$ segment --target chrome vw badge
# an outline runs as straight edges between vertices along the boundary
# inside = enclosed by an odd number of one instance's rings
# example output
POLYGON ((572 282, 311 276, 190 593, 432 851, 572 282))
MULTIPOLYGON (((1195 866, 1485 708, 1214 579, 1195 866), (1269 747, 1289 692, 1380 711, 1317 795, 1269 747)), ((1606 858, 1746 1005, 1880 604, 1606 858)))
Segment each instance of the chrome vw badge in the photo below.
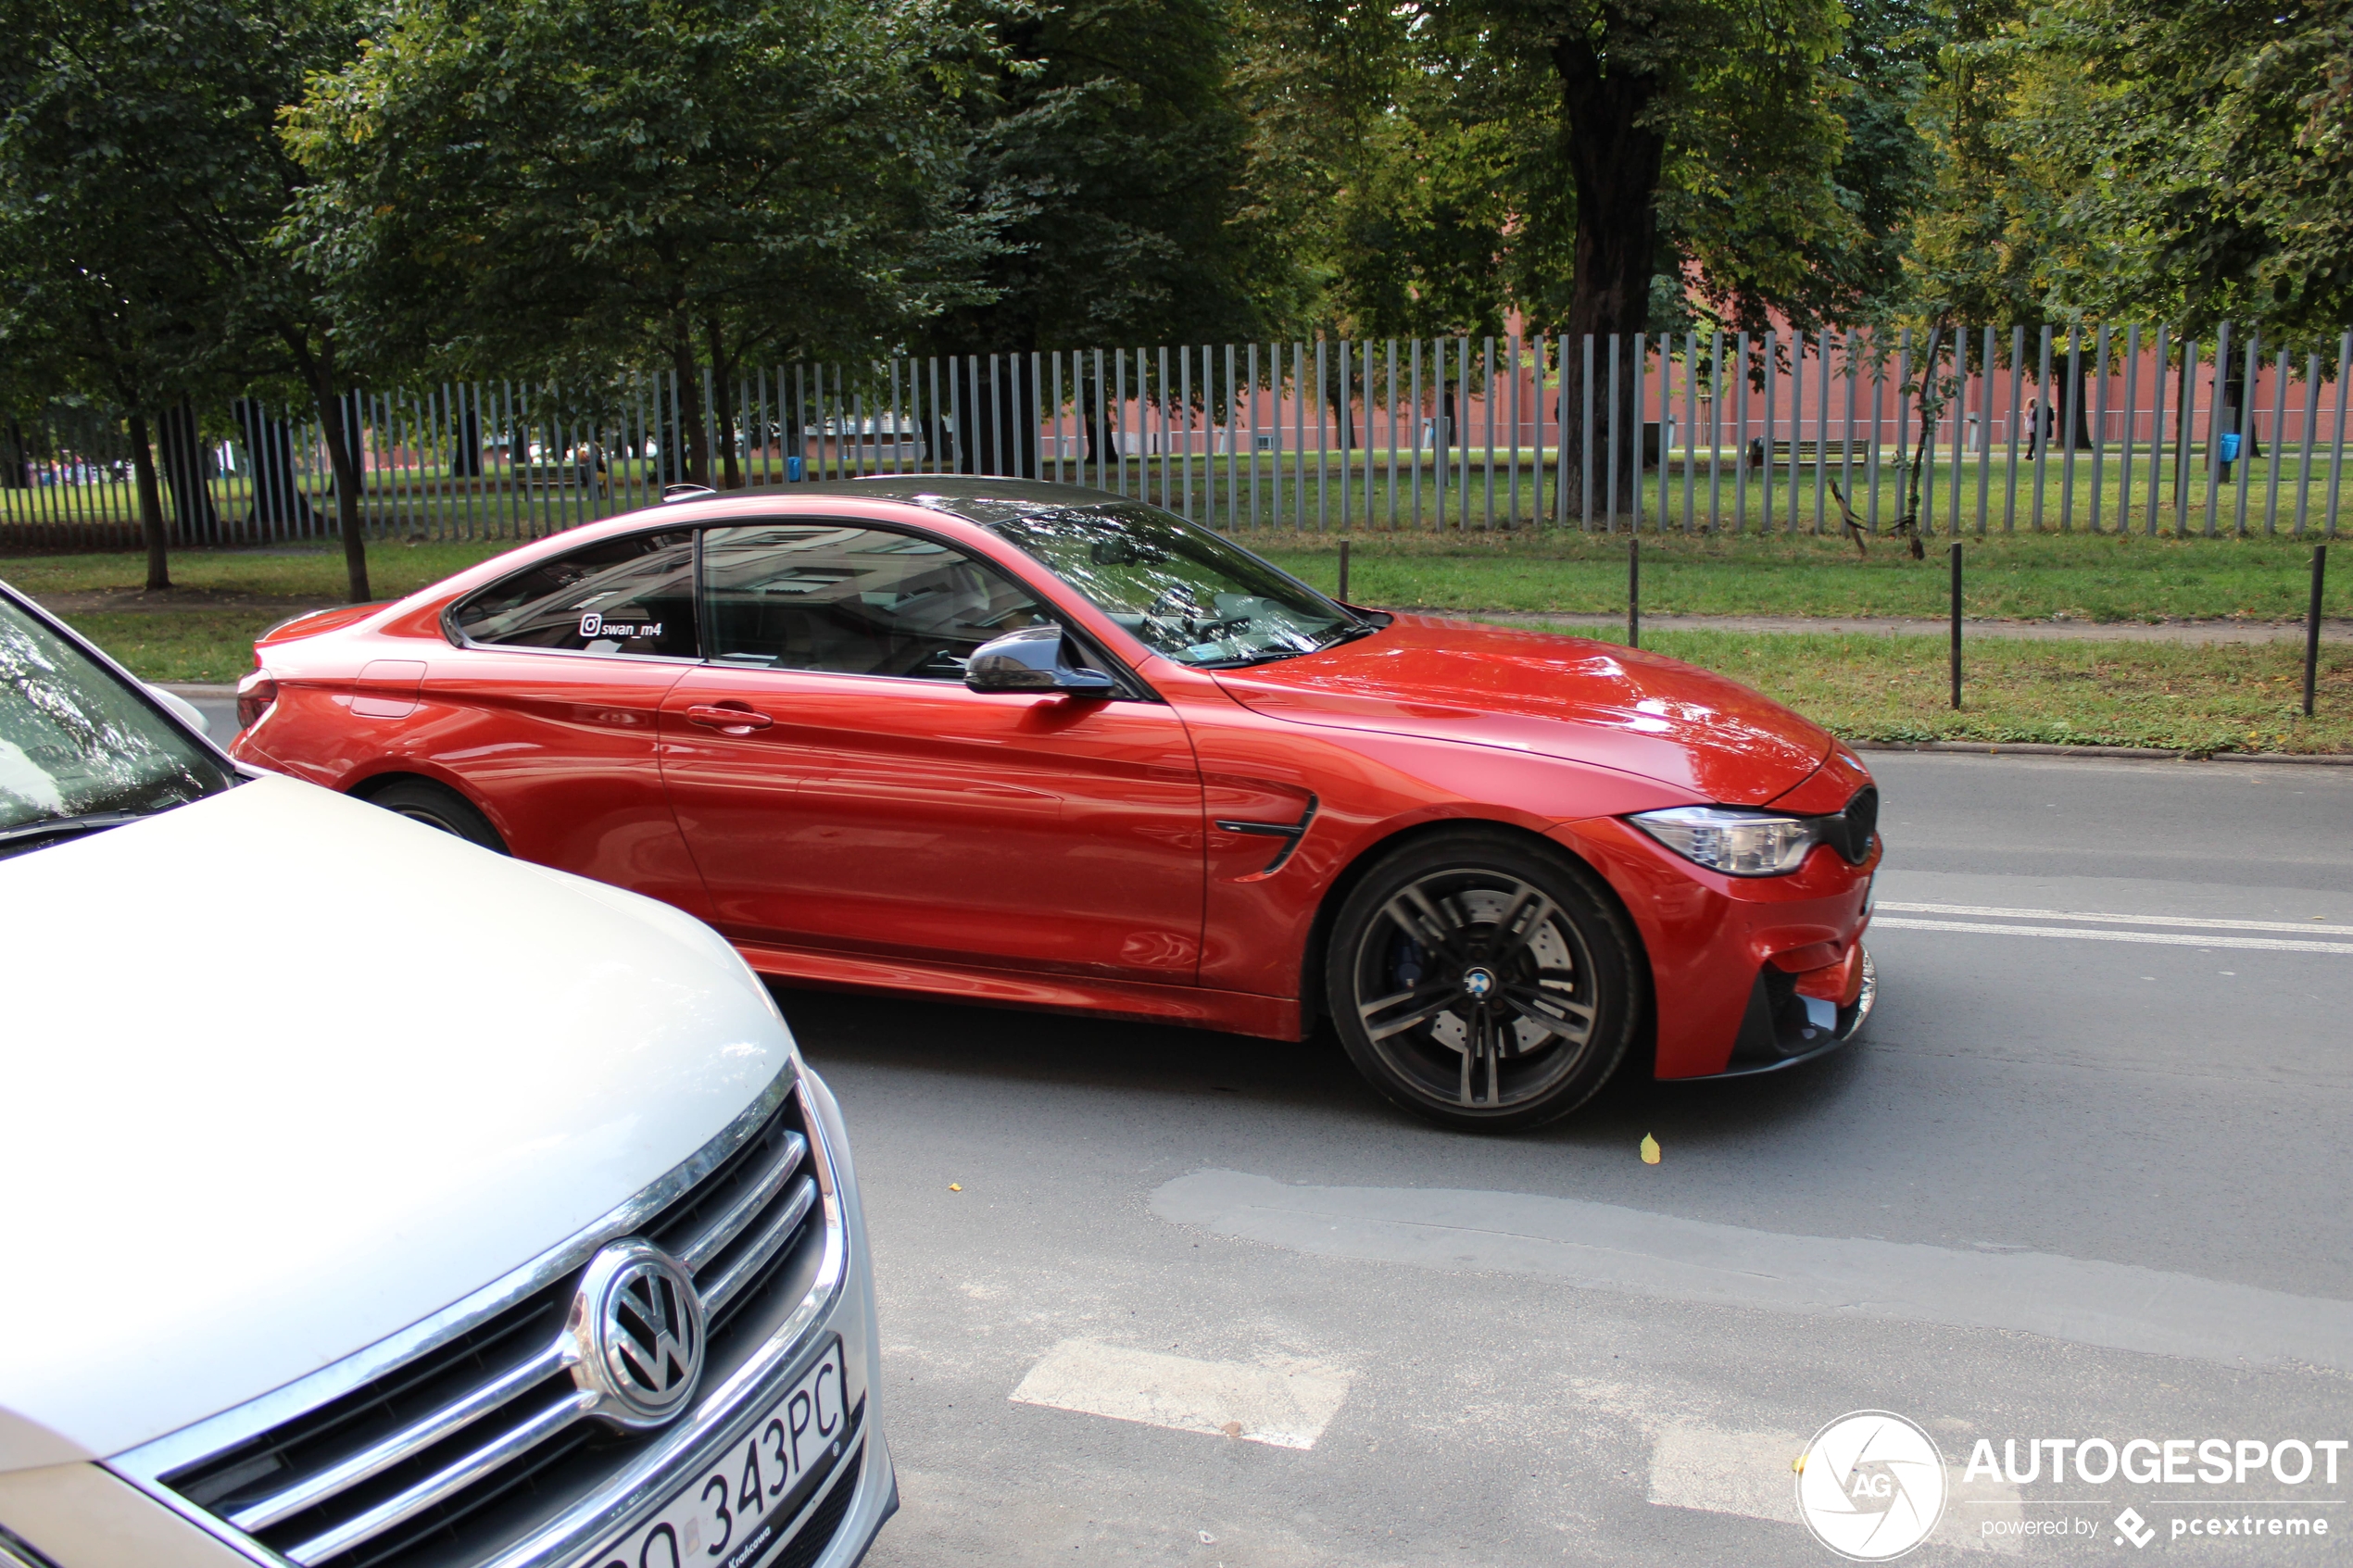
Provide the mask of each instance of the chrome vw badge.
POLYGON ((575 1349, 571 1374, 591 1400, 589 1412, 627 1429, 646 1429, 662 1424, 685 1408, 699 1381, 705 1350, 704 1309, 683 1267, 660 1248, 634 1237, 607 1245, 592 1258, 572 1305, 567 1331, 575 1349))

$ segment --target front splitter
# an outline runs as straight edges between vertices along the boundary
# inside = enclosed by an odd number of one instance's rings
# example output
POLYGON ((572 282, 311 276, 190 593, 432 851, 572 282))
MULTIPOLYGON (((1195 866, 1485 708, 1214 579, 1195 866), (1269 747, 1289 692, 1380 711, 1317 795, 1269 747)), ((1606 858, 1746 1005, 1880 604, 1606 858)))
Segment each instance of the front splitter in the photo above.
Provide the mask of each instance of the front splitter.
POLYGON ((1861 981, 1852 1015, 1825 1043, 1796 1054, 1766 1062, 1745 1064, 1716 1073, 1660 1081, 1674 1083, 1698 1083, 1756 1076, 1815 1061, 1840 1049, 1859 1034, 1872 1010, 1876 997, 1876 970, 1867 947, 1863 950, 1861 981))

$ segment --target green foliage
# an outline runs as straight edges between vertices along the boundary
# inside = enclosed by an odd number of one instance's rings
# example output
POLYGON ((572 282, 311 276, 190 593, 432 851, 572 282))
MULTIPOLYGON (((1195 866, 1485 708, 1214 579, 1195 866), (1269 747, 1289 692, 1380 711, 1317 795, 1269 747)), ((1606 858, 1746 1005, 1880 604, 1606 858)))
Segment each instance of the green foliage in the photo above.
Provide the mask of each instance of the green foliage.
POLYGON ((285 233, 344 318, 413 362, 503 371, 673 358, 689 369, 706 354, 724 371, 749 355, 849 355, 956 299, 988 216, 949 212, 941 199, 957 175, 958 150, 922 71, 921 38, 953 26, 941 9, 919 1, 875 8, 837 0, 767 0, 747 5, 646 0, 403 0, 351 65, 316 79, 287 123, 287 142, 317 182, 305 192, 285 233))
POLYGON ((1105 345, 1239 340, 1257 334, 1269 317, 1265 303, 1284 292, 1290 261, 1263 213, 1252 213, 1244 182, 1249 128, 1232 92, 1233 19, 1224 0, 964 0, 960 25, 989 46, 964 45, 941 93, 965 140, 960 210, 989 217, 997 245, 978 259, 976 290, 929 327, 925 341, 939 352, 1027 351, 1105 345))

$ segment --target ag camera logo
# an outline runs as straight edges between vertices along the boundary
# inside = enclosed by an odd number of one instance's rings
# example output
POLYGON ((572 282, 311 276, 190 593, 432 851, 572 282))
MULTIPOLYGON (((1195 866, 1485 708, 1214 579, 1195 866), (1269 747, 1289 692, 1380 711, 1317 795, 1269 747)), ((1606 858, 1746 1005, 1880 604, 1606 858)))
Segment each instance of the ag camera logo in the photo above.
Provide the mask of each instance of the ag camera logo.
POLYGON ((1932 1533, 1947 1500, 1946 1474, 1940 1452, 1927 1432, 1905 1417, 1880 1411, 1859 1411, 1834 1420, 1816 1434, 1799 1462, 1795 1495, 1800 1517, 1816 1538, 1833 1552, 1854 1562, 1887 1562, 1909 1551, 1932 1533))

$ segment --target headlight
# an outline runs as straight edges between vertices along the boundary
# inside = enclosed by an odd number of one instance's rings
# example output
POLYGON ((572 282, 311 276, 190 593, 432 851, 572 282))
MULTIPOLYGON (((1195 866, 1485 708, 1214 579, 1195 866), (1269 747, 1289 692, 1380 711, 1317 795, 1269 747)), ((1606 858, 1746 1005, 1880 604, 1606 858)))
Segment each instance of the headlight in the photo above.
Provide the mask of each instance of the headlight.
POLYGON ((1634 814, 1629 820, 1681 856, 1718 872, 1735 876, 1785 875, 1797 870, 1811 848, 1823 839, 1823 825, 1840 819, 1781 815, 1708 806, 1692 806, 1634 814))

